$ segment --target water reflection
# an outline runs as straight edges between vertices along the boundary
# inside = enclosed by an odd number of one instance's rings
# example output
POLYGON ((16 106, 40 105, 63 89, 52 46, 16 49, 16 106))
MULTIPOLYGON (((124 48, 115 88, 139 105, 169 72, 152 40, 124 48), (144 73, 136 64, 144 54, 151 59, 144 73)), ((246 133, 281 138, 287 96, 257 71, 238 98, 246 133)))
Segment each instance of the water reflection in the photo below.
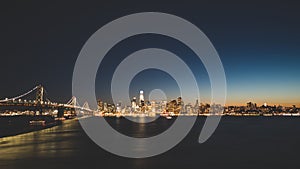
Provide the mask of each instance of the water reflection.
MULTIPOLYGON (((211 139, 204 144, 199 144, 198 139, 199 133, 206 119, 199 117, 198 121, 185 139, 171 150, 158 156, 144 159, 132 159, 119 157, 104 150, 91 141, 81 128, 77 120, 67 121, 62 125, 40 131, 0 139, 0 169, 9 169, 28 168, 32 169, 39 168, 45 169, 62 168, 97 168, 125 168, 138 169, 169 168, 176 169, 189 168, 193 169, 200 168, 211 168, 252 169, 258 166, 269 166, 266 168, 300 168, 298 157, 300 148, 299 144, 300 118, 271 118, 259 117, 249 118, 245 117, 241 118, 224 117, 218 129, 211 139)), ((123 118, 117 119, 108 119, 114 127, 129 135, 136 137, 140 136, 145 137, 150 137, 168 128, 173 120, 159 119, 154 123, 141 124, 137 124, 123 118)), ((142 139, 135 147, 134 151, 146 151, 145 144, 142 139)), ((117 139, 110 142, 118 144, 117 139)))
POLYGON ((73 121, 69 121, 62 126, 57 126, 39 131, 24 134, 10 137, 0 138, 0 160, 11 159, 15 159, 41 157, 55 157, 66 156, 74 150, 74 146, 71 138, 76 132, 74 125, 79 125, 73 121))

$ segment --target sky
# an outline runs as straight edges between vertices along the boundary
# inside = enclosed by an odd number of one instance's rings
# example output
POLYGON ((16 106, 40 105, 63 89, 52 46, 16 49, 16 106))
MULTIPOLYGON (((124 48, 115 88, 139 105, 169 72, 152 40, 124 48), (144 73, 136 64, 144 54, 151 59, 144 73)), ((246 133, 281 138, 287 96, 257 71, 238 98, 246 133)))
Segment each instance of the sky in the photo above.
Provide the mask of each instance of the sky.
MULTIPOLYGON (((255 102, 259 105, 263 103, 300 106, 300 70, 299 66, 300 60, 300 18, 299 3, 295 1, 281 1, 275 0, 269 1, 186 1, 182 3, 171 1, 156 1, 142 2, 138 1, 124 2, 102 1, 87 2, 59 1, 20 1, 13 1, 1 2, 0 9, 1 16, 0 37, 1 60, 0 65, 1 77, 0 98, 11 97, 25 92, 37 85, 41 84, 46 88, 48 99, 60 102, 67 102, 72 96, 72 76, 75 63, 81 49, 90 36, 101 27, 113 20, 126 15, 141 12, 147 12, 151 11, 169 13, 183 18, 194 24, 205 33, 216 49, 224 66, 227 82, 227 105, 244 105, 249 101, 255 102)), ((139 35, 123 40, 111 49, 105 57, 98 70, 96 81, 96 96, 106 101, 111 101, 110 90, 111 77, 118 64, 132 52, 146 48, 161 48, 171 51, 176 54, 190 66, 199 85, 199 89, 202 102, 210 102, 210 85, 207 73, 201 61, 197 60, 197 56, 185 45, 171 38, 158 35, 139 35)), ((158 88, 162 89, 170 99, 178 97, 178 87, 175 80, 164 72, 157 70, 146 70, 138 74, 132 81, 129 92, 131 97, 138 96, 138 90, 143 89, 147 98, 151 90, 158 88)), ((191 103, 194 98, 189 98, 191 103)))

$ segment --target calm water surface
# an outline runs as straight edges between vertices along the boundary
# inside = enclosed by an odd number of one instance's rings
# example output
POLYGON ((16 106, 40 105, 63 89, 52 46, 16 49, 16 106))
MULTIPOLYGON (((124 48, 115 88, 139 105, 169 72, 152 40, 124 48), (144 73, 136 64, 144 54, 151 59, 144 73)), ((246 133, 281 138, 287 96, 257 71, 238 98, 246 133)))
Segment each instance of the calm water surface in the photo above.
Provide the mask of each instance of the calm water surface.
MULTIPOLYGON (((199 117, 195 125, 188 136, 179 144, 171 150, 158 156, 144 159, 130 159, 116 156, 107 152, 99 147, 88 138, 76 120, 69 121, 65 121, 63 125, 43 130, 11 137, 0 138, 0 169, 20 169, 25 168, 32 169, 41 168, 45 169, 56 168, 110 168, 115 169, 119 168, 138 169, 158 169, 162 168, 187 169, 206 168, 251 169, 260 168, 264 169, 269 168, 300 168, 300 118, 282 117, 223 117, 217 130, 211 138, 205 144, 197 144, 198 137, 205 119, 204 117, 199 117)), ((121 132, 134 137, 147 137, 155 135, 166 129, 172 124, 173 120, 168 120, 160 118, 153 123, 147 124, 138 124, 132 123, 124 119, 113 119, 107 119, 113 127, 121 132)))

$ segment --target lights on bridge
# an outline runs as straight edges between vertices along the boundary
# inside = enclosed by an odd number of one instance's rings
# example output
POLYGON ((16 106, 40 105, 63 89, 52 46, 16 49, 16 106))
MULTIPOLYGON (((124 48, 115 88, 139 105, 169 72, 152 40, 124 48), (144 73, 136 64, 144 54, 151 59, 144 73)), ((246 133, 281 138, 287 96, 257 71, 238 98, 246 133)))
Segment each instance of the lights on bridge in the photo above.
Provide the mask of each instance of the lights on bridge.
POLYGON ((11 98, 6 98, 2 100, 0 98, 0 106, 8 106, 12 107, 21 106, 22 110, 23 111, 16 110, 15 114, 14 111, 9 111, 5 113, 4 114, 0 113, 0 116, 5 115, 9 116, 14 115, 51 115, 55 117, 58 115, 58 110, 54 110, 57 109, 63 109, 67 110, 65 112, 68 116, 74 116, 75 113, 74 110, 79 109, 82 111, 81 114, 89 114, 87 115, 93 114, 93 110, 90 109, 88 104, 86 101, 82 107, 78 104, 76 97, 73 96, 71 100, 66 104, 62 103, 52 102, 44 96, 44 88, 41 86, 36 86, 36 87, 29 91, 21 95, 11 98), (34 100, 30 94, 34 92, 35 91, 37 91, 36 95, 36 99, 34 100), (25 109, 28 108, 28 110, 24 111, 23 110, 25 109), (68 115, 68 111, 70 111, 69 114, 72 114, 68 115), (37 107, 36 109, 33 107, 37 107))

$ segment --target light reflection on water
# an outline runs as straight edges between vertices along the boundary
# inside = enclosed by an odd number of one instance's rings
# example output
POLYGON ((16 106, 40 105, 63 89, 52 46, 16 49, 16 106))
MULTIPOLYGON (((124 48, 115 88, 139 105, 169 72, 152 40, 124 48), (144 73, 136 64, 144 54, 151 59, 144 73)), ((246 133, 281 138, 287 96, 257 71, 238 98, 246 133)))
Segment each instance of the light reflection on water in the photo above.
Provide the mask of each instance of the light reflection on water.
MULTIPOLYGON (((36 159, 40 158, 45 159, 53 159, 61 157, 74 157, 79 153, 85 151, 85 146, 88 144, 92 143, 82 130, 78 121, 79 120, 72 120, 68 121, 64 121, 64 125, 57 126, 50 128, 42 130, 10 137, 5 137, 0 139, 0 166, 2 161, 21 159, 36 159)), ((125 131, 125 133, 130 135, 134 137, 148 137, 147 133, 152 133, 159 128, 156 123, 142 123, 138 124, 136 123, 130 122, 124 119, 109 119, 113 122, 113 126, 119 131, 125 131)), ((146 151, 146 146, 142 139, 139 145, 133 145, 139 150, 146 151)), ((169 123, 163 122, 161 126, 165 126, 164 129, 169 123)), ((138 120, 144 120, 142 117, 138 120)), ((113 141, 117 141, 119 140, 111 140, 113 141)))
POLYGON ((71 137, 79 131, 75 129, 79 127, 74 127, 74 125, 79 125, 73 121, 66 121, 65 124, 42 130, 10 137, 0 138, 0 160, 17 159, 36 157, 56 157, 65 156, 69 154, 74 151, 74 147, 71 137))
MULTIPOLYGON (((35 132, 0 139, 0 169, 39 168, 47 169, 60 168, 96 168, 125 168, 138 169, 169 168, 176 169, 189 168, 193 169, 200 168, 213 168, 250 169, 268 166, 267 168, 300 168, 298 157, 299 157, 300 143, 299 145, 300 118, 288 118, 276 117, 272 118, 258 117, 245 117, 241 118, 227 117, 223 118, 216 132, 210 140, 204 144, 198 144, 198 137, 205 119, 200 117, 190 133, 182 142, 171 150, 161 155, 152 158, 142 159, 131 159, 119 157, 103 150, 90 140, 81 128, 77 120, 65 121, 63 125, 35 132)), ((155 123, 143 124, 133 124, 122 118, 118 119, 113 119, 109 120, 116 129, 134 137, 147 137, 155 135, 167 128, 173 120, 159 119, 155 123)), ((145 147, 141 139, 141 143, 135 146, 136 150, 144 151, 145 147)), ((117 139, 111 142, 117 142, 117 139)))

